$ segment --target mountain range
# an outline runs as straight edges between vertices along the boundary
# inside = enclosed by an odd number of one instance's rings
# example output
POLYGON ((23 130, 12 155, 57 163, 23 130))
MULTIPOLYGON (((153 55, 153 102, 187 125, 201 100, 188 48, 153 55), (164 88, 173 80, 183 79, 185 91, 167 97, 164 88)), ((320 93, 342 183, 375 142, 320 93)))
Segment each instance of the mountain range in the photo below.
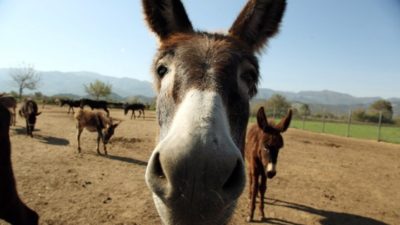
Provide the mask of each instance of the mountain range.
MULTIPOLYGON (((65 95, 77 97, 82 97, 87 95, 84 90, 84 85, 97 80, 111 84, 113 92, 111 98, 120 101, 126 100, 134 96, 138 97, 143 100, 148 101, 154 97, 155 93, 153 88, 151 82, 138 80, 131 78, 119 78, 107 76, 92 72, 71 72, 49 71, 39 71, 41 78, 39 86, 37 90, 46 95, 52 96, 55 95, 65 95)), ((357 97, 347 94, 328 90, 316 91, 309 91, 291 92, 281 91, 265 88, 259 88, 259 91, 254 100, 268 99, 275 94, 279 94, 284 96, 290 101, 296 103, 306 103, 312 105, 314 110, 323 109, 338 113, 346 113, 349 109, 360 108, 365 108, 375 101, 384 98, 378 97, 357 97)), ((9 74, 9 69, 0 69, 0 92, 8 92, 18 90, 13 83, 9 74)), ((395 114, 400 115, 400 97, 385 99, 392 103, 395 114)))

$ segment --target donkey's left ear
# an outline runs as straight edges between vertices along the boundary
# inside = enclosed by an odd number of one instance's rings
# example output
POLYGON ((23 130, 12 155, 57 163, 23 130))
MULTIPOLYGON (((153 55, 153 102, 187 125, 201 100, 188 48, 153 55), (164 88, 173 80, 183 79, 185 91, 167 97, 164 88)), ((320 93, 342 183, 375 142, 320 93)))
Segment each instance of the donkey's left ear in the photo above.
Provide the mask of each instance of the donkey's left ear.
POLYGON ((230 35, 234 36, 240 39, 246 43, 251 47, 253 51, 260 51, 265 44, 266 44, 268 39, 278 33, 280 23, 282 19, 286 6, 286 0, 249 0, 248 2, 241 12, 232 26, 229 31, 230 35))
POLYGON ((290 125, 291 120, 292 116, 292 111, 293 110, 289 109, 287 115, 283 118, 282 118, 280 122, 276 127, 280 132, 285 132, 288 128, 290 125))
POLYGON ((36 112, 36 116, 38 116, 43 112, 38 112, 37 114, 36 112))
POLYGON ((152 31, 156 33, 161 40, 168 38, 171 34, 180 32, 187 33, 193 31, 192 25, 189 19, 182 3, 180 0, 142 0, 143 8, 144 9, 145 19, 152 31))

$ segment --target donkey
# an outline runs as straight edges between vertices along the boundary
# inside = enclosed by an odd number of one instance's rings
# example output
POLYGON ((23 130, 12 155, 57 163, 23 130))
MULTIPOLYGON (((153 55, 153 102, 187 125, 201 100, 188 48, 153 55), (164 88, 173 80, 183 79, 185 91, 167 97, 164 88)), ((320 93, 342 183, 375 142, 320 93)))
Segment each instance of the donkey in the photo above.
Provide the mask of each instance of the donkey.
POLYGON ((69 107, 67 114, 69 114, 72 109, 72 113, 75 113, 73 108, 76 107, 80 107, 81 101, 79 100, 62 99, 60 99, 60 100, 60 106, 63 107, 64 105, 68 105, 69 107))
POLYGON ((143 119, 145 119, 145 113, 144 111, 146 107, 144 104, 140 103, 134 103, 132 104, 125 104, 124 107, 124 115, 128 115, 126 114, 130 111, 128 110, 132 110, 131 118, 131 120, 133 116, 136 120, 135 110, 139 111, 139 115, 138 118, 142 115, 143 119))
POLYGON ((0 104, 0 174, 0 219, 4 219, 6 221, 11 224, 32 225, 38 224, 39 217, 37 213, 25 205, 19 197, 16 187, 16 184, 12 168, 11 155, 11 146, 10 142, 9 133, 10 119, 11 119, 9 110, 7 108, 0 104))
POLYGON ((80 108, 83 109, 85 105, 86 106, 89 106, 92 110, 95 109, 103 109, 107 114, 108 117, 109 115, 109 111, 107 107, 108 104, 107 101, 99 100, 84 99, 86 98, 80 100, 80 108))
POLYGON ((38 107, 36 102, 32 100, 27 100, 25 101, 24 101, 22 106, 20 110, 19 109, 19 114, 20 116, 25 118, 26 123, 26 127, 27 135, 29 135, 32 137, 33 137, 33 133, 35 126, 36 121, 36 117, 40 115, 41 113, 42 112, 38 112, 38 107))
POLYGON ((289 110, 286 116, 282 119, 278 125, 273 125, 273 123, 268 123, 263 106, 258 110, 257 117, 257 123, 250 127, 247 137, 247 141, 245 150, 245 154, 248 167, 249 187, 250 212, 247 220, 248 222, 253 221, 257 193, 260 192, 260 199, 259 208, 262 221, 265 217, 264 210, 264 197, 267 187, 267 178, 272 179, 276 174, 276 167, 279 151, 284 145, 283 139, 281 134, 287 130, 290 124, 293 111, 289 110))
POLYGON ((157 97, 157 105, 156 110, 158 123, 160 127, 159 140, 149 160, 145 176, 147 185, 153 193, 153 200, 164 225, 211 225, 228 223, 245 185, 245 178, 243 154, 249 111, 249 100, 256 94, 259 77, 258 61, 255 54, 261 51, 268 39, 276 34, 286 6, 285 0, 251 0, 245 6, 227 34, 201 32, 195 31, 180 0, 142 0, 146 20, 150 28, 159 37, 160 45, 152 66, 157 97))
POLYGON ((105 155, 107 155, 106 145, 110 139, 113 135, 116 127, 119 125, 120 121, 117 123, 113 123, 113 119, 111 117, 107 117, 104 113, 100 112, 85 111, 81 109, 75 113, 74 117, 76 121, 76 125, 78 130, 77 136, 78 146, 78 152, 81 153, 80 141, 80 137, 82 132, 84 128, 91 132, 98 132, 97 143, 97 152, 100 156, 101 154, 99 150, 100 141, 101 139, 103 143, 104 151, 105 155))
POLYGON ((4 94, 3 94, 1 95, 0 96, 0 104, 9 109, 12 114, 11 121, 11 125, 12 123, 14 127, 16 124, 16 110, 17 102, 15 98, 11 96, 4 96, 4 94))

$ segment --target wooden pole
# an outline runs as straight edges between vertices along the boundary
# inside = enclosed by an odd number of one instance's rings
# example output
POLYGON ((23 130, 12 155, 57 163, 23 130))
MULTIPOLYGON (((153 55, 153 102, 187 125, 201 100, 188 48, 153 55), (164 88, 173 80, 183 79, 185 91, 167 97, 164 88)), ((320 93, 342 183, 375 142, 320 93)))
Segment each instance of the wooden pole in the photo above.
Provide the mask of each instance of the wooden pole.
POLYGON ((351 116, 352 118, 352 110, 349 111, 349 115, 347 129, 346 137, 350 137, 350 129, 352 120, 351 116))
POLYGON ((325 108, 323 111, 322 120, 322 124, 323 122, 322 127, 322 133, 326 132, 325 131, 325 108))
POLYGON ((377 140, 378 142, 381 141, 381 130, 382 116, 382 111, 379 112, 379 116, 378 131, 378 135, 377 140))

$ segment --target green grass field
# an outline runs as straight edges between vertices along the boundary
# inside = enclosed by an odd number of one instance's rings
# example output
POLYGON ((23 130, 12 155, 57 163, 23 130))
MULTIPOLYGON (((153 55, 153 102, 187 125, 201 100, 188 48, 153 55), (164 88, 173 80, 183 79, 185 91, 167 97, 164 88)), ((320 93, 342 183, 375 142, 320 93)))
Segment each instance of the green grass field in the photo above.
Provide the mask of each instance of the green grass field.
MULTIPOLYGON (((378 129, 377 125, 367 124, 351 124, 349 137, 364 139, 378 140, 378 129)), ((381 132, 380 139, 381 141, 400 144, 400 127, 383 125, 381 128, 381 132)), ((324 133, 337 135, 340 136, 347 136, 347 123, 329 122, 325 123, 324 133)), ((315 132, 322 133, 323 127, 323 123, 320 121, 306 121, 304 125, 304 130, 315 132)), ((292 120, 290 127, 298 129, 303 129, 303 120, 292 120)), ((255 122, 256 120, 254 117, 250 118, 250 122, 255 122)))

